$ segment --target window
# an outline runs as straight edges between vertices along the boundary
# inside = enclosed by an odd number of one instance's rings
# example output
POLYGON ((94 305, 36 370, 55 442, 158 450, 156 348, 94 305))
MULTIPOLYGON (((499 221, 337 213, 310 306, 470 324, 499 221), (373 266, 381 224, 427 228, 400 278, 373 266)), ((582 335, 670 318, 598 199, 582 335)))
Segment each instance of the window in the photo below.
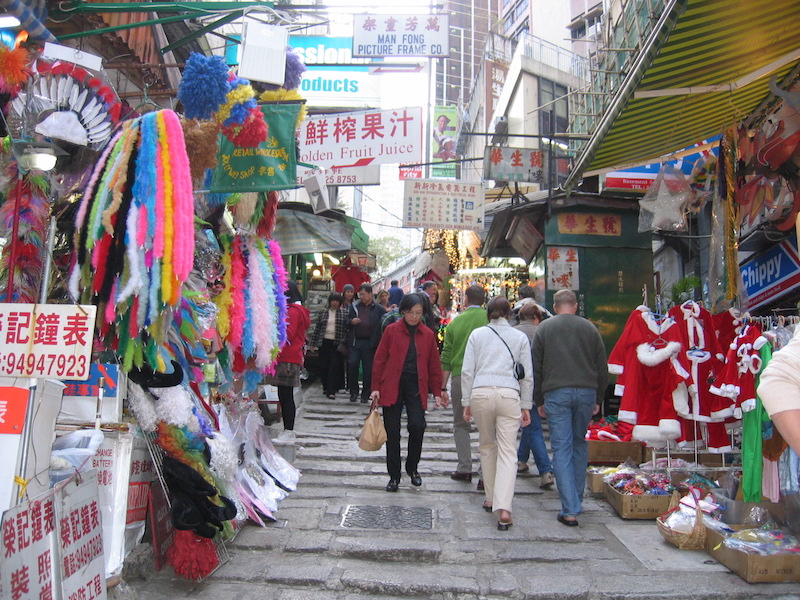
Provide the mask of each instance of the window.
POLYGON ((556 133, 566 133, 568 125, 568 105, 567 90, 566 86, 558 84, 550 80, 539 78, 539 106, 544 107, 539 110, 540 120, 540 134, 545 135, 556 133))

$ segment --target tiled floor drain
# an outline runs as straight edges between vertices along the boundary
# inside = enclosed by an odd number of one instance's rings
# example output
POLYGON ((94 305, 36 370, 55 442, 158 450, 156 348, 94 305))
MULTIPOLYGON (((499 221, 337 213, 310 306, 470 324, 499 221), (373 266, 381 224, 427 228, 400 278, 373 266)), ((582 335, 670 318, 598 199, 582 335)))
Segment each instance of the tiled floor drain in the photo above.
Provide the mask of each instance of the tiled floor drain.
POLYGON ((422 507, 381 506, 367 505, 349 505, 346 510, 342 522, 341 527, 369 529, 427 530, 431 530, 433 526, 433 509, 422 507))

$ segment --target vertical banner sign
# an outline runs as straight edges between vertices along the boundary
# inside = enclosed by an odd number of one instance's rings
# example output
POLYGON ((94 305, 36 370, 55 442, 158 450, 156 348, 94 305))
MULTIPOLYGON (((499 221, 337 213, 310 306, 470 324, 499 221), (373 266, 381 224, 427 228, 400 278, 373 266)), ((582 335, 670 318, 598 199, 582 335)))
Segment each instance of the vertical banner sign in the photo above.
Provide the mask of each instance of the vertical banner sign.
POLYGON ((103 600, 107 598, 104 569, 103 534, 101 523, 101 512, 98 499, 98 486, 94 471, 89 471, 73 479, 56 491, 55 495, 58 524, 59 565, 63 600, 103 600))
POLYGON ((0 305, 0 376, 84 380, 89 376, 92 341, 95 321, 96 307, 91 305, 21 304, 6 303, 0 305))
POLYGON ((434 164, 432 168, 432 177, 449 177, 454 178, 456 174, 455 164, 435 165, 439 162, 455 160, 457 156, 455 151, 456 143, 457 110, 455 106, 435 106, 433 117, 434 122, 431 128, 432 136, 431 160, 434 164))
POLYGON ((51 600, 57 596, 58 578, 57 537, 54 492, 50 491, 35 500, 24 502, 4 512, 2 516, 2 545, 0 549, 0 597, 5 599, 24 600, 51 600))
POLYGON ((547 289, 554 290, 569 289, 575 291, 579 289, 579 268, 578 249, 573 247, 552 246, 547 249, 547 261, 546 265, 547 273, 547 289))
POLYGON ((354 16, 353 57, 411 57, 416 56, 445 58, 449 56, 449 19, 447 15, 362 14, 354 16))
POLYGON ((493 146, 486 146, 484 156, 484 179, 499 181, 539 183, 545 183, 547 176, 546 153, 539 149, 531 149, 493 146))
MULTIPOLYGON (((325 115, 309 116, 300 128, 298 138, 300 161, 325 169, 338 169, 346 167, 362 167, 372 165, 422 162, 423 152, 423 123, 421 107, 386 110, 373 110, 325 115)), ((359 184, 356 180, 347 184, 359 184)))
POLYGON ((495 61, 487 60, 484 64, 485 88, 485 121, 486 131, 492 131, 492 119, 505 83, 508 70, 508 66, 495 61))
POLYGON ((214 193, 226 193, 281 190, 296 187, 296 123, 301 107, 301 103, 270 104, 260 106, 269 130, 267 140, 255 148, 237 147, 224 136, 220 135, 220 147, 218 162, 210 189, 214 193))
POLYGON ((150 485, 150 525, 156 570, 160 571, 167 563, 167 554, 173 543, 175 531, 171 521, 171 511, 169 502, 159 481, 155 480, 150 485))
POLYGON ((469 230, 482 231, 484 226, 484 191, 481 184, 424 179, 416 179, 404 181, 403 226, 457 230, 469 230))

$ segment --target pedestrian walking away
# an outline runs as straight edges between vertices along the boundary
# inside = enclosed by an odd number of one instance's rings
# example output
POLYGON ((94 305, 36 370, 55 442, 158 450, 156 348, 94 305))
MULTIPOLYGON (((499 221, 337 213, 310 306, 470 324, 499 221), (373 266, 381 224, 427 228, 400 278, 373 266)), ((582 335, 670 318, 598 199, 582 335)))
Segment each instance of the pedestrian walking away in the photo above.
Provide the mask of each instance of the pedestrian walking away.
POLYGON ((310 325, 310 313, 302 304, 302 296, 296 283, 290 280, 285 294, 287 298, 287 340, 277 358, 277 365, 274 374, 265 377, 265 383, 276 386, 281 409, 284 428, 278 439, 287 440, 295 440, 294 430, 296 411, 294 399, 294 389, 300 386, 300 373, 303 367, 306 332, 310 325))
POLYGON ((498 529, 505 532, 512 524, 512 504, 517 472, 516 438, 520 425, 524 427, 530 423, 530 412, 533 387, 530 343, 525 334, 512 328, 508 323, 511 307, 507 299, 499 296, 491 299, 487 305, 488 325, 476 329, 470 334, 464 354, 461 377, 465 421, 469 422, 474 415, 478 429, 482 477, 485 489, 484 510, 498 512, 498 529))
POLYGON ((585 436, 592 415, 599 412, 608 379, 607 359, 602 339, 596 327, 586 319, 577 315, 577 298, 572 290, 559 290, 554 296, 554 309, 556 316, 545 320, 538 326, 534 338, 533 354, 535 386, 534 397, 540 417, 547 417, 557 487, 562 506, 557 518, 564 525, 577 526, 582 507, 588 461, 588 446, 585 436))
MULTIPOLYGON (((541 479, 539 488, 550 489, 555 481, 552 465, 543 434, 542 421, 537 411, 533 410, 531 414, 531 421, 529 425, 522 428, 517 454, 519 474, 529 470, 528 459, 532 453, 541 479)), ((516 329, 525 333, 532 347, 536 329, 543 319, 543 315, 539 306, 534 301, 523 305, 518 314, 519 324, 515 326, 516 329)))
POLYGON ((442 386, 442 375, 437 346, 433 332, 421 323, 423 316, 423 299, 417 294, 407 294, 400 303, 402 319, 388 326, 384 332, 375 355, 372 378, 373 386, 371 397, 373 406, 383 406, 383 417, 387 435, 386 449, 387 455, 387 468, 390 479, 386 487, 387 492, 397 492, 401 478, 400 433, 402 412, 405 407, 407 415, 408 443, 406 470, 414 486, 421 486, 422 481, 418 471, 424 433, 426 428, 425 413, 429 393, 434 393, 436 404, 443 404, 439 391, 442 386))
POLYGON ((327 307, 318 311, 317 323, 310 339, 310 350, 318 350, 318 359, 320 378, 324 393, 329 399, 334 399, 336 392, 344 382, 342 375, 342 355, 337 350, 338 346, 345 341, 347 330, 347 312, 342 306, 342 295, 334 291, 328 296, 327 307))
POLYGON ((348 384, 351 402, 357 402, 359 395, 359 367, 363 374, 363 384, 360 391, 362 404, 369 402, 373 361, 374 354, 381 337, 381 320, 386 311, 374 301, 372 285, 364 283, 359 288, 359 300, 355 302, 348 309, 348 384))
POLYGON ((483 287, 473 285, 465 289, 466 309, 446 326, 444 337, 444 345, 441 357, 443 375, 442 396, 448 398, 446 390, 448 381, 450 379, 450 391, 449 398, 453 408, 453 432, 458 462, 456 470, 450 475, 453 480, 471 482, 473 477, 471 444, 470 435, 471 424, 464 420, 462 400, 462 379, 461 375, 465 349, 470 335, 474 330, 488 324, 487 313, 482 307, 486 300, 486 293, 483 287))

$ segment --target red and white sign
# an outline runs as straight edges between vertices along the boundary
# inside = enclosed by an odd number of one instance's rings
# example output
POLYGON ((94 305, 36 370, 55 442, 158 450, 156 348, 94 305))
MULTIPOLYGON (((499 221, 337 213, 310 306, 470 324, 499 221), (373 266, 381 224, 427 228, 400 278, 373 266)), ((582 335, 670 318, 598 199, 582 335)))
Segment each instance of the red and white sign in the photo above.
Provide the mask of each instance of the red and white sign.
POLYGON ((102 600, 107 598, 104 569, 103 535, 97 481, 92 471, 88 471, 79 478, 73 478, 56 492, 56 514, 58 521, 58 530, 59 562, 63 600, 102 600))
POLYGON ((481 231, 484 227, 484 191, 481 184, 425 179, 411 179, 404 182, 403 226, 457 230, 470 230, 481 231))
POLYGON ((421 179, 423 175, 423 171, 422 167, 405 167, 401 165, 399 169, 399 180, 403 181, 407 179, 421 179))
POLYGON ((386 110, 373 110, 308 117, 298 130, 299 161, 326 169, 349 167, 361 167, 372 165, 422 162, 423 152, 423 116, 421 107, 386 110))
POLYGON ((54 492, 50 491, 41 498, 20 504, 4 512, 2 518, 2 546, 0 552, 0 597, 11 600, 51 600, 58 595, 54 591, 58 584, 54 567, 58 561, 56 544, 57 526, 55 507, 54 492))
POLYGON ((445 58, 449 56, 449 19, 447 15, 388 14, 363 14, 354 16, 353 57, 404 57, 421 56, 445 58))
POLYGON ((29 391, 23 388, 2 386, 0 389, 0 434, 21 434, 23 429, 27 410, 29 391))
POLYGON ((563 289, 578 290, 580 281, 579 278, 579 264, 578 249, 573 247, 552 246, 547 249, 547 287, 551 290, 559 290, 563 289))
POLYGON ((96 306, 86 305, 24 304, 4 303, 0 305, 0 370, 1 376, 84 380, 88 378, 90 370, 90 359, 95 320, 96 306))
POLYGON ((604 189, 611 189, 634 190, 646 191, 652 186, 657 174, 619 171, 620 172, 610 172, 606 174, 605 179, 604 189))

